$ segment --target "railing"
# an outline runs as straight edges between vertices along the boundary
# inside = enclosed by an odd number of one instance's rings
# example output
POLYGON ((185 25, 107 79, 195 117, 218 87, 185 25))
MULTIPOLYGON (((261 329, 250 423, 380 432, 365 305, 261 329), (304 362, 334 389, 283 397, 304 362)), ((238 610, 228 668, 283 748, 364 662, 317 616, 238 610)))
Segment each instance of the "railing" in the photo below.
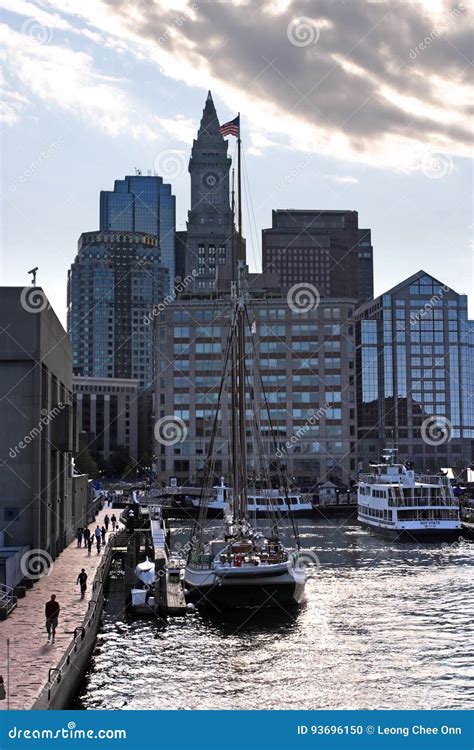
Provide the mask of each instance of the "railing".
POLYGON ((92 586, 94 597, 89 600, 87 611, 82 624, 75 628, 73 639, 56 667, 50 669, 48 674, 47 693, 48 702, 50 701, 58 687, 65 673, 69 668, 72 660, 85 639, 88 632, 94 623, 96 616, 100 610, 98 608, 105 584, 108 569, 115 551, 115 539, 124 532, 120 531, 111 536, 105 548, 105 552, 97 569, 92 586))
MULTIPOLYGON (((405 474, 382 474, 378 475, 370 474, 361 474, 359 477, 359 481, 367 484, 393 484, 405 487, 414 486, 408 483, 409 481, 405 474)), ((423 475, 415 475, 414 480, 417 484, 429 484, 439 486, 449 487, 449 478, 441 475, 423 475)))
POLYGON ((6 584, 0 584, 0 610, 6 611, 7 617, 15 607, 17 603, 17 598, 14 593, 14 589, 5 585, 6 584))

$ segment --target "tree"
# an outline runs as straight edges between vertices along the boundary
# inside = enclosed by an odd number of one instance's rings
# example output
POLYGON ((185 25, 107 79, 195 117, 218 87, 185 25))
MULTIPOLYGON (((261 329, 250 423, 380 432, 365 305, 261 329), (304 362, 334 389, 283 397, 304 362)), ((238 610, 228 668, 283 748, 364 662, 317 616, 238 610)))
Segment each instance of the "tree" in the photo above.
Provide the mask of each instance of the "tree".
POLYGON ((110 468, 113 473, 118 476, 122 476, 132 464, 128 448, 119 444, 110 456, 109 461, 110 468))
POLYGON ((92 456, 87 445, 80 446, 78 454, 75 457, 74 463, 76 472, 82 474, 86 474, 92 478, 97 478, 99 475, 99 471, 97 463, 92 456))

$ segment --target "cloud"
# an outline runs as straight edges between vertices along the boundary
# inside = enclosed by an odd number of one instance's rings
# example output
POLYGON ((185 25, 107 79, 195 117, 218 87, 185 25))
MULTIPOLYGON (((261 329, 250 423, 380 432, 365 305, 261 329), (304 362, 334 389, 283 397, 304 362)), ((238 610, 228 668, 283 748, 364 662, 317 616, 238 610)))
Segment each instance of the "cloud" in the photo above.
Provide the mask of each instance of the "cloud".
POLYGON ((159 2, 142 6, 139 17, 131 16, 127 0, 102 0, 115 18, 134 39, 141 38, 153 51, 165 74, 193 85, 211 85, 230 107, 247 113, 248 123, 243 123, 256 134, 276 134, 292 148, 311 149, 311 142, 324 142, 326 154, 393 168, 412 168, 425 148, 442 148, 458 155, 468 155, 470 146, 469 118, 470 86, 469 82, 470 12, 462 3, 439 3, 435 12, 428 3, 369 2, 352 4, 305 0, 296 3, 272 2, 257 6, 251 3, 199 3, 192 19, 187 17, 180 25, 175 24, 176 11, 159 2), (458 92, 448 105, 442 91, 449 91, 452 84, 458 92), (163 45, 155 47, 168 28, 173 30, 163 45), (300 21, 300 35, 295 28, 300 21))
POLYGON ((359 183, 359 179, 357 177, 348 175, 346 176, 328 175, 328 179, 334 182, 341 184, 355 184, 359 183))
MULTIPOLYGON (((376 2, 347 3, 320 0, 317 5, 311 0, 270 0, 257 4, 244 0, 225 2, 162 0, 140 4, 122 0, 48 0, 53 25, 68 24, 71 30, 90 44, 117 54, 126 52, 158 66, 161 73, 177 82, 174 88, 176 118, 162 118, 160 112, 144 113, 132 135, 153 140, 160 131, 189 143, 194 124, 183 116, 183 98, 188 87, 211 88, 232 111, 240 110, 250 152, 257 155, 274 146, 395 169, 416 169, 426 150, 438 149, 458 156, 469 156, 471 135, 468 125, 472 108, 469 64, 471 11, 460 2, 421 0, 417 4, 384 0, 376 2)), ((22 87, 54 104, 81 113, 111 134, 130 129, 129 109, 140 108, 140 101, 130 101, 121 82, 97 72, 90 52, 74 52, 56 42, 56 26, 52 25, 56 50, 48 44, 29 65, 21 49, 10 49, 22 87), (66 102, 61 102, 60 89, 66 83, 66 102), (39 61, 46 66, 46 74, 37 69, 39 61)), ((18 0, 15 12, 28 13, 32 4, 18 0)), ((49 20, 42 15, 38 20, 47 25, 49 20)), ((173 106, 173 93, 166 104, 173 106)), ((14 0, 3 0, 11 8, 14 0)))

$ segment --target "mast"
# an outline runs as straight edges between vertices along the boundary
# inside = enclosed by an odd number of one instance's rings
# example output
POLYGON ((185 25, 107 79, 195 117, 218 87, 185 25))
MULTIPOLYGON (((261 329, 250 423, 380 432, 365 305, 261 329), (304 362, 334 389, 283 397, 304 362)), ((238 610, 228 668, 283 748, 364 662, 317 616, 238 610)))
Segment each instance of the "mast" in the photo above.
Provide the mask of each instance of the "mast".
MULTIPOLYGON (((238 438, 238 401, 237 384, 238 382, 236 364, 238 360, 237 347, 235 338, 233 336, 231 346, 231 444, 232 466, 233 488, 233 510, 235 515, 238 515, 239 501, 238 491, 239 481, 238 438)), ((236 242, 235 219, 235 185, 234 187, 235 173, 232 169, 232 179, 231 226, 232 262, 234 274, 237 265, 236 260, 236 242)), ((237 294, 237 281, 231 282, 231 296, 236 300, 237 294)))
POLYGON ((239 126, 239 133, 237 141, 238 151, 238 248, 236 268, 237 274, 237 361, 238 383, 238 417, 240 450, 238 498, 237 515, 241 519, 247 514, 247 468, 246 423, 245 376, 245 314, 244 263, 242 256, 242 200, 241 177, 241 139, 239 126))

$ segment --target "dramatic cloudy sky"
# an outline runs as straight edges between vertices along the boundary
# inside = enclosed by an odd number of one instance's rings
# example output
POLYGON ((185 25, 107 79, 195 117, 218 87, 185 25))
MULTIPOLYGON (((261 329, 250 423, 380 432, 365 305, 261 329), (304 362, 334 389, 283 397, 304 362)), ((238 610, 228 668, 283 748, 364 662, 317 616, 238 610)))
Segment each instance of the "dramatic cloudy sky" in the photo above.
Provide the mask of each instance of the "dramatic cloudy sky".
POLYGON ((188 157, 208 88, 212 89, 221 122, 242 113, 247 189, 246 231, 251 267, 260 267, 260 229, 270 225, 272 207, 358 209, 360 224, 373 229, 377 294, 422 267, 461 292, 472 292, 472 166, 469 160, 472 134, 472 3, 441 0, 386 1, 382 0, 227 0, 0 0, 4 15, 0 27, 3 62, 3 283, 25 284, 29 267, 39 265, 38 281, 44 286, 59 316, 65 320, 65 278, 80 232, 97 228, 99 191, 135 169, 155 170, 172 182, 177 199, 177 226, 184 229, 189 200, 188 157))

